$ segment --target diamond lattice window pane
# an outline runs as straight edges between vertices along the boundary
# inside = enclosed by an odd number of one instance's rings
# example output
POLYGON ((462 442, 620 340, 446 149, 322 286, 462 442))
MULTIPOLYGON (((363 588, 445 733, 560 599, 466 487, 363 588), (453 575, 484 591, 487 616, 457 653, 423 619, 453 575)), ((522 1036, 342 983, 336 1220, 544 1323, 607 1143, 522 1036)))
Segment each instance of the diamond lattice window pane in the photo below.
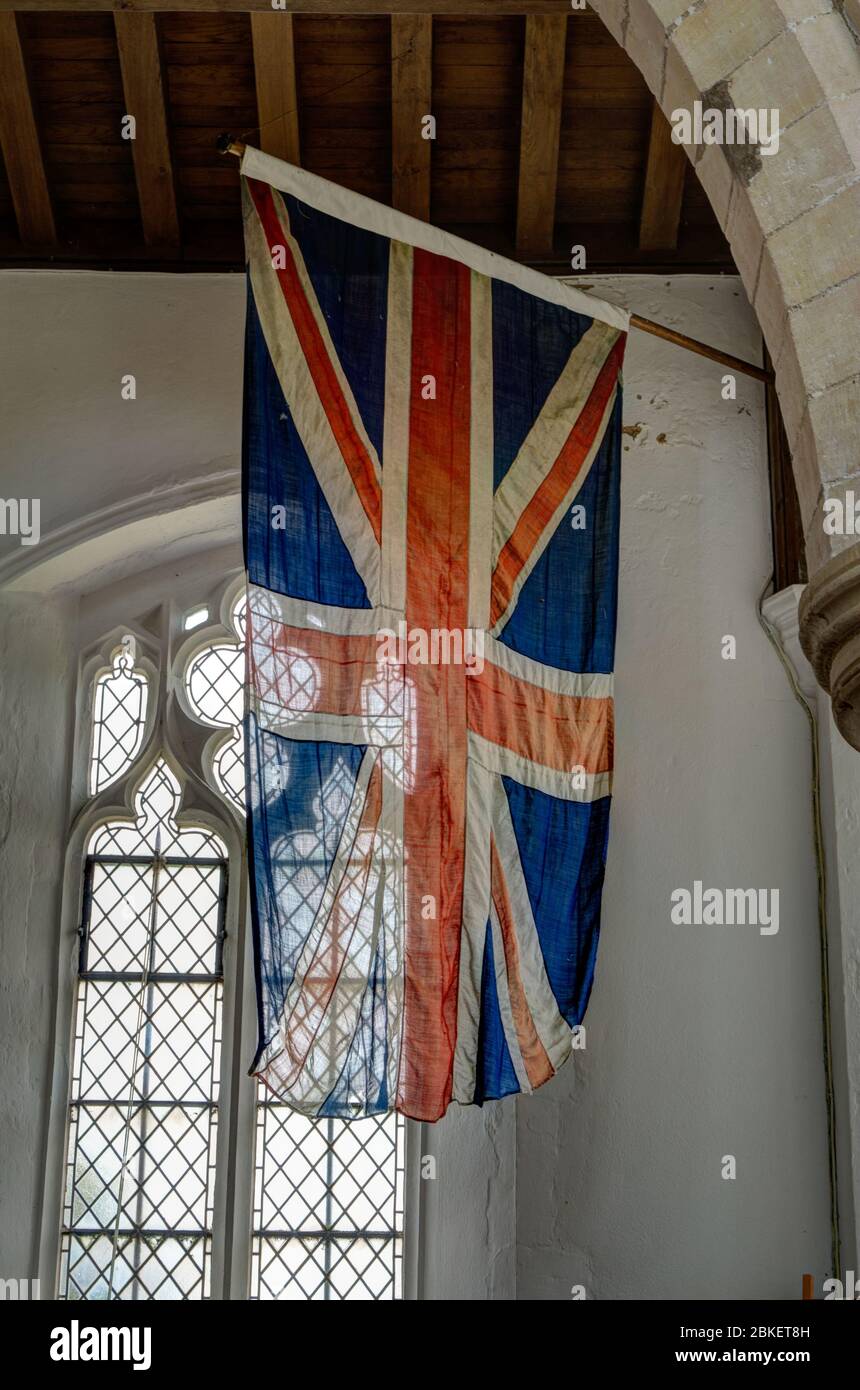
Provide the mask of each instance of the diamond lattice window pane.
POLYGON ((69 1299, 195 1299, 209 1296, 222 1022, 221 947, 226 876, 224 844, 208 830, 179 827, 180 787, 164 760, 155 763, 137 791, 135 820, 113 822, 96 829, 89 845, 74 1043, 60 1296, 69 1299))
POLYGON ((115 1106, 75 1107, 72 1120, 76 1134, 70 1226, 76 1229, 111 1226, 115 1222, 123 1158, 126 1154, 126 1175, 122 1187, 121 1229, 165 1226, 176 1231, 207 1225, 207 1169, 214 1156, 216 1132, 207 1107, 196 1109, 136 1106, 129 1120, 125 1107, 115 1106))
MULTIPOLYGON (((404 1120, 394 1115, 354 1122, 310 1120, 260 1092, 257 1115, 251 1297, 265 1299, 399 1298, 403 1221, 404 1120)), ((242 730, 245 651, 220 640, 198 650, 184 675, 190 705, 203 723, 233 729, 216 747, 212 765, 215 783, 226 799, 244 810, 245 764, 242 730)), ((289 883, 300 904, 289 931, 303 937, 326 889, 327 864, 338 843, 351 798, 352 778, 345 763, 339 762, 314 809, 315 824, 282 841, 273 868, 277 888, 289 883)), ((314 678, 313 668, 297 653, 287 672, 297 702, 307 701, 307 686, 314 678)), ((262 651, 271 680, 284 680, 283 653, 262 651)), ((272 787, 286 786, 290 772, 287 744, 276 753, 280 763, 272 787)), ((233 609, 232 622, 238 636, 245 640, 245 596, 233 609)), ((346 997, 350 981, 341 973, 339 984, 346 997)), ((355 991, 364 989, 364 977, 355 981, 355 991)))
POLYGON ((158 905, 155 931, 153 970, 157 972, 169 970, 178 974, 213 973, 219 968, 217 958, 220 926, 219 907, 223 891, 223 873, 220 866, 191 863, 187 865, 165 865, 159 886, 158 905))
POLYGON ((339 1240, 332 1242, 330 1282, 333 1297, 345 1300, 377 1300, 397 1297, 400 1291, 395 1286, 395 1273, 392 1242, 378 1239, 356 1239, 347 1241, 339 1240))
POLYGON ((69 1300, 106 1300, 110 1297, 122 1300, 160 1300, 201 1299, 209 1296, 211 1241, 210 1236, 173 1238, 169 1236, 122 1236, 118 1242, 111 1289, 110 1276, 113 1242, 108 1234, 70 1237, 63 1252, 61 1283, 69 1300))
POLYGON ((227 796, 241 811, 245 810, 245 773, 244 740, 242 731, 237 729, 231 738, 221 745, 215 757, 213 767, 216 782, 223 795, 227 796))
POLYGON ((153 874, 150 862, 113 864, 95 861, 92 866, 86 966, 89 973, 108 971, 119 974, 147 968, 156 973, 168 971, 175 974, 215 973, 218 967, 219 905, 222 894, 222 866, 207 864, 166 864, 161 867, 154 939, 150 944, 153 874))
POLYGON ((93 703, 93 730, 89 780, 91 793, 98 792, 115 780, 132 764, 138 753, 144 736, 148 698, 148 682, 145 675, 134 667, 134 643, 131 637, 114 657, 112 670, 101 675, 96 681, 93 703))
POLYGON ((394 1115, 368 1121, 366 1128, 361 1122, 343 1122, 336 1130, 333 1145, 331 1183, 332 1226, 340 1229, 366 1231, 394 1229, 397 1218, 397 1157, 398 1127, 394 1115))
POLYGON ((191 704, 200 719, 206 723, 231 727, 239 725, 243 719, 245 658, 243 649, 236 645, 220 643, 205 647, 191 662, 186 677, 186 686, 191 704))
POLYGON ((221 985, 189 982, 148 984, 142 994, 139 981, 89 980, 82 1006, 83 1017, 76 1049, 76 1074, 78 1078, 78 1098, 87 1101, 109 1100, 133 1090, 133 1099, 197 1103, 212 1099, 217 1087, 220 1041, 221 985))
POLYGON ((327 1294, 327 1275, 326 1271, 327 1243, 320 1239, 276 1238, 261 1238, 254 1256, 256 1297, 262 1300, 313 1301, 326 1299, 327 1294))
POLYGON ((261 1110, 262 1131, 260 1137, 256 1198, 263 1228, 286 1230, 321 1230, 325 1227, 328 1190, 326 1180, 326 1162, 330 1152, 325 1127, 283 1106, 268 1104, 261 1110))
POLYGON ((396 1114, 353 1121, 308 1119, 261 1092, 258 1114, 251 1297, 262 1299, 391 1299, 401 1297, 405 1122, 396 1114))
POLYGON ((87 947, 87 968, 92 971, 109 971, 115 973, 142 970, 146 962, 152 894, 152 868, 150 863, 95 864, 93 866, 90 887, 90 911, 87 947))
POLYGON ((213 757, 212 772, 216 788, 232 804, 242 812, 245 807, 244 745, 242 726, 244 711, 246 599, 244 592, 233 606, 230 619, 240 641, 236 643, 214 641, 197 652, 185 671, 183 677, 188 700, 198 719, 205 724, 228 728, 232 732, 225 740, 219 743, 213 757))
POLYGON ((163 858, 179 857, 191 860, 226 860, 226 846, 212 831, 200 828, 179 828, 176 819, 181 800, 181 788, 176 776, 164 760, 159 758, 141 784, 135 796, 135 817, 109 822, 96 829, 90 840, 88 850, 91 856, 99 858, 152 858, 158 848, 163 858))

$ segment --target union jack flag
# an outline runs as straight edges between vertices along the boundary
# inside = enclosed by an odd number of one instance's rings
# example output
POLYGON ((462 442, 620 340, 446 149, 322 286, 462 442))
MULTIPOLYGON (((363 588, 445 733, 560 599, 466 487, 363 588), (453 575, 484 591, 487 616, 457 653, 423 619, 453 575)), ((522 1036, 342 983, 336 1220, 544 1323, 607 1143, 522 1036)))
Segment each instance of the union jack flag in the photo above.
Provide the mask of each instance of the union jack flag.
POLYGON ((248 278, 244 448, 245 545, 248 576, 248 804, 260 1033, 252 1071, 292 1106, 312 1116, 356 1116, 396 1109, 418 1120, 437 1120, 453 1100, 466 1104, 532 1090, 550 1078, 569 1054, 592 984, 607 840, 613 752, 612 674, 616 613, 622 359, 628 318, 622 311, 249 149, 242 165, 248 278))

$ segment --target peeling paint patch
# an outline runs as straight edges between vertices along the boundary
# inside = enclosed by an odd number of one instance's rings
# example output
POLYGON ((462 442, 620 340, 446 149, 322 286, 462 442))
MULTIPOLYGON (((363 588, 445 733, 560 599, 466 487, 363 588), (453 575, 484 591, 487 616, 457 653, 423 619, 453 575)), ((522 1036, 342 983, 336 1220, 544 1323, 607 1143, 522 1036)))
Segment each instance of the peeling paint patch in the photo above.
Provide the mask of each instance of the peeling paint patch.
MULTIPOLYGON (((745 186, 749 184, 762 167, 762 157, 760 151, 760 145, 751 143, 735 144, 724 143, 721 147, 729 166, 745 186)), ((712 107, 721 111, 724 117, 729 110, 736 110, 732 99, 728 80, 722 79, 701 95, 704 108, 712 107)))
POLYGON ((661 513, 666 511, 669 505, 664 498, 652 491, 642 494, 631 504, 635 510, 650 511, 661 513))
POLYGON ((638 438, 644 427, 643 423, 639 422, 632 425, 627 425, 622 427, 622 433, 634 439, 638 438))
POLYGON ((677 519, 681 514, 682 509, 697 506, 702 502, 702 494, 683 493, 672 499, 668 499, 655 491, 649 490, 638 497, 632 504, 635 510, 668 515, 672 519, 677 519))

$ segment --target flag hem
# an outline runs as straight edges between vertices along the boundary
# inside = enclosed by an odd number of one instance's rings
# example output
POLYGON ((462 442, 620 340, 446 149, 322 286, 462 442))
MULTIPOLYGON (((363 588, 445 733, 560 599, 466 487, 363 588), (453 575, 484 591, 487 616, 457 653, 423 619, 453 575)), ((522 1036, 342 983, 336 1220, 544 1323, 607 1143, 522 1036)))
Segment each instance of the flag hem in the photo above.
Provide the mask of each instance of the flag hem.
POLYGON ((252 146, 246 146, 239 168, 243 176, 260 180, 282 192, 314 205, 318 210, 347 223, 399 242, 462 262, 474 271, 510 284, 529 294, 562 306, 574 312, 606 323, 626 333, 629 328, 629 311, 592 296, 560 279, 551 277, 463 239, 265 153, 252 146))

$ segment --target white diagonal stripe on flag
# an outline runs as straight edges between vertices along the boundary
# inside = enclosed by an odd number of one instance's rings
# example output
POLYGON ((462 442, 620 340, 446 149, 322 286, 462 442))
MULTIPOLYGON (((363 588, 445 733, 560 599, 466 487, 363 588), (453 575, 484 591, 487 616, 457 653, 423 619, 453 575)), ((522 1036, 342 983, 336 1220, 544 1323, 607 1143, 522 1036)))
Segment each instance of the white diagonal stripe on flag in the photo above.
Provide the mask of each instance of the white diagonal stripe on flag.
POLYGON ((522 867, 518 846, 505 790, 500 776, 494 779, 493 812, 493 831, 513 911, 514 928, 518 944, 520 972, 526 997, 538 1035, 553 1066, 557 1070, 571 1050, 571 1029, 560 1012, 548 978, 522 867))
POLYGON ((514 677, 559 695, 596 699, 612 697, 614 685, 613 674, 572 672, 549 666, 518 653, 488 633, 484 639, 484 659, 506 671, 514 677))
POLYGON ((468 1105, 474 1100, 481 1007, 481 985, 486 934, 491 900, 491 874, 490 843, 492 804, 492 777, 480 764, 470 758, 467 762, 466 835, 458 991, 457 1035, 453 1066, 453 1099, 468 1105))
POLYGON ((591 467, 603 441, 604 435, 615 406, 617 386, 610 395, 602 415, 600 423, 591 445, 576 476, 538 539, 531 549, 514 582, 510 596, 504 609, 492 629, 493 635, 499 635, 509 620, 517 603, 521 591, 565 515, 572 505, 577 495, 587 480, 591 467))
POLYGON ((246 192, 245 231, 253 295, 269 353, 299 435, 320 487, 372 603, 379 599, 380 548, 368 517, 362 505, 312 376, 279 282, 261 223, 246 192))
MULTIPOLYGON (((493 512, 493 565, 497 562, 504 547, 544 478, 550 473, 591 393, 606 359, 618 339, 618 330, 596 320, 576 345, 510 467, 495 493, 493 512)), ((602 427, 597 438, 602 438, 602 427)))
POLYGON ((495 905, 491 903, 490 910, 490 922, 493 946, 493 955, 496 990, 503 1030, 511 1060, 521 1092, 528 1094, 532 1092, 532 1088, 525 1063, 523 1058, 511 1003, 505 949, 500 923, 495 905))
POLYGON ((581 802, 590 802, 612 794, 612 775, 610 771, 578 774, 574 769, 569 772, 556 770, 534 762, 502 745, 494 743, 471 730, 469 736, 469 755, 488 771, 497 773, 559 799, 581 802))

